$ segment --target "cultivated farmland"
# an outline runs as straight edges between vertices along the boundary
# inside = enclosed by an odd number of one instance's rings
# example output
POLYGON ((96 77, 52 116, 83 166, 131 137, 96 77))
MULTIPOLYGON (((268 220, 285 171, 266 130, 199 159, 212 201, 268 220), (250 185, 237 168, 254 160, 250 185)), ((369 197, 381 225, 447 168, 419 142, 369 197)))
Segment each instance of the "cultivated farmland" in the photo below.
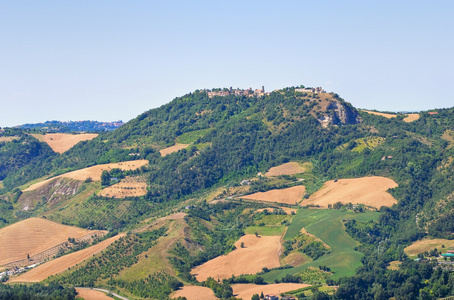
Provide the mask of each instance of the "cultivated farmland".
POLYGON ((264 176, 270 177, 275 176, 286 175, 290 175, 302 173, 305 171, 305 168, 298 163, 296 162, 290 162, 274 167, 270 168, 268 172, 264 174, 266 175, 264 176))
POLYGON ((135 160, 133 161, 129 161, 117 163, 98 165, 74 171, 60 175, 38 183, 32 185, 23 191, 30 191, 35 190, 40 187, 57 178, 63 177, 82 181, 90 178, 94 181, 100 181, 102 172, 105 170, 109 171, 113 169, 118 168, 122 170, 134 170, 139 168, 144 165, 148 164, 148 160, 135 160))
POLYGON ((226 255, 215 258, 193 269, 191 273, 196 276, 197 280, 202 281, 206 280, 209 276, 217 280, 219 278, 220 280, 231 277, 231 275, 237 276, 243 274, 254 274, 260 271, 265 267, 272 268, 280 266, 279 258, 281 250, 281 236, 265 236, 245 235, 238 240, 235 244, 236 250, 233 251, 226 255), (244 243, 244 248, 241 247, 241 243, 244 243))
POLYGON ((436 247, 439 252, 440 250, 441 252, 443 244, 447 249, 454 247, 454 240, 438 239, 422 239, 424 240, 420 240, 413 243, 409 246, 404 249, 404 251, 407 255, 411 256, 415 256, 426 251, 429 251, 435 249, 436 247))
POLYGON ((186 148, 191 145, 189 144, 184 144, 176 143, 176 144, 170 147, 163 149, 160 150, 160 152, 161 156, 165 156, 169 154, 173 153, 186 148))
POLYGON ((397 202, 391 194, 387 193, 387 190, 398 186, 392 179, 376 176, 371 177, 367 177, 351 179, 345 179, 333 180, 326 182, 322 188, 311 196, 308 200, 304 200, 300 205, 313 205, 327 208, 330 203, 332 205, 338 202, 345 204, 349 203, 356 204, 365 204, 363 205, 374 207, 378 209, 382 206, 391 206, 397 202))
POLYGON ((233 292, 234 296, 238 298, 247 299, 251 299, 254 294, 258 294, 259 295, 263 292, 264 295, 269 294, 280 295, 278 294, 310 286, 308 284, 290 283, 281 283, 277 284, 260 285, 252 284, 232 284, 233 292))
MULTIPOLYGON (((34 256, 41 254, 67 241, 69 237, 79 239, 96 235, 101 236, 106 233, 103 231, 95 231, 69 226, 63 225, 39 218, 30 218, 23 221, 15 223, 4 228, 0 229, 0 243, 1 247, 0 256, 0 265, 5 265, 16 261, 27 260, 27 256, 34 259, 34 256)), ((55 249, 53 256, 59 249, 55 249)), ((35 263, 31 261, 29 264, 35 263)))
POLYGON ((104 293, 99 291, 86 288, 76 288, 76 293, 77 291, 78 295, 76 298, 82 298, 85 300, 111 300, 114 299, 108 296, 104 293))
POLYGON ((260 192, 245 196, 241 196, 241 198, 251 200, 255 200, 269 202, 274 202, 288 204, 292 205, 296 204, 301 201, 305 193, 305 186, 295 186, 289 188, 272 190, 265 192, 260 192))
POLYGON ((82 141, 92 140, 98 136, 98 134, 77 134, 55 133, 50 134, 44 134, 46 135, 38 134, 30 134, 34 137, 40 141, 47 143, 51 147, 53 151, 61 154, 67 151, 73 147, 73 146, 82 141))
POLYGON ((407 117, 404 118, 403 121, 408 123, 411 122, 418 120, 420 117, 420 115, 418 114, 408 114, 407 117))
POLYGON ((375 115, 381 116, 389 119, 392 118, 397 117, 397 115, 395 114, 384 113, 372 111, 365 110, 361 110, 364 112, 375 115))
POLYGON ((128 177, 118 183, 108 187, 102 190, 98 195, 105 197, 121 198, 132 197, 137 197, 145 195, 147 192, 147 184, 138 180, 135 178, 128 177))
POLYGON ((339 278, 343 276, 352 276, 355 272, 356 268, 361 265, 361 257, 364 255, 354 250, 358 243, 349 235, 345 231, 342 221, 352 219, 362 221, 376 220, 380 213, 372 212, 360 213, 344 212, 336 210, 314 209, 300 209, 290 225, 284 237, 284 241, 291 240, 305 228, 307 232, 319 238, 331 248, 331 253, 322 256, 316 260, 305 263, 292 269, 274 270, 262 276, 266 281, 271 282, 288 274, 296 274, 310 267, 329 266, 334 273, 333 278, 339 278))
POLYGON ((214 294, 214 293, 210 288, 199 286, 185 286, 179 290, 175 292, 171 295, 171 298, 186 297, 187 300, 214 300, 218 299, 214 294))
POLYGON ((93 246, 58 258, 40 265, 37 267, 9 281, 12 282, 39 282, 49 277, 49 276, 58 274, 63 272, 69 268, 74 266, 80 263, 105 249, 114 242, 126 234, 119 234, 119 235, 112 237, 101 242, 93 246))

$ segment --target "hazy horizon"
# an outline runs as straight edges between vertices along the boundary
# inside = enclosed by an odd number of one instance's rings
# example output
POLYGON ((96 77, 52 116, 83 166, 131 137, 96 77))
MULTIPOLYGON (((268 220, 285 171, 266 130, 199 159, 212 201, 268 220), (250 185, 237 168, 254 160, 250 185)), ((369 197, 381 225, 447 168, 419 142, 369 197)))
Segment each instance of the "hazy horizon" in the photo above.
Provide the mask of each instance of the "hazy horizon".
POLYGON ((221 87, 259 88, 263 85, 267 91, 290 86, 321 86, 328 92, 334 92, 357 108, 373 109, 392 112, 407 111, 422 111, 453 106, 454 57, 454 40, 450 38, 454 29, 454 23, 450 21, 454 6, 450 1, 395 1, 341 2, 263 1, 195 2, 173 1, 98 2, 14 1, 0 4, 1 33, 2 37, 0 79, 0 127, 10 127, 28 123, 42 123, 46 121, 94 120, 107 122, 119 120, 127 121, 150 109, 158 107, 177 97, 198 89, 221 87))

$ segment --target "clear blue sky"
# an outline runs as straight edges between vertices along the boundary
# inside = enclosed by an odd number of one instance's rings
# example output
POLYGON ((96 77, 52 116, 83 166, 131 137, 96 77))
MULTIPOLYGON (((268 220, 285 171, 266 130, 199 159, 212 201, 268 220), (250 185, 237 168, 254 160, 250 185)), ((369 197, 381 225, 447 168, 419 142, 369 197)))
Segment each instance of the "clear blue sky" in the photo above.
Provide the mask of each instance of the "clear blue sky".
POLYGON ((24 1, 0 1, 0 127, 51 120, 75 120, 126 121, 149 109, 157 107, 195 89, 219 87, 260 88, 263 84, 267 91, 293 85, 320 86, 337 93, 356 107, 392 111, 413 111, 454 106, 454 1, 230 1, 24 1))

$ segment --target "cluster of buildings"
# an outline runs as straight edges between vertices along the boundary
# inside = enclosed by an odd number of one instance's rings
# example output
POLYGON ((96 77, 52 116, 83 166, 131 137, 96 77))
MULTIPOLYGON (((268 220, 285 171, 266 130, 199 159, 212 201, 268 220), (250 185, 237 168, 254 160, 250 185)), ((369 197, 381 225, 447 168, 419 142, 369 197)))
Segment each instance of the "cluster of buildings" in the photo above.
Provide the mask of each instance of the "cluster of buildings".
POLYGON ((315 88, 296 88, 295 91, 298 92, 304 92, 321 93, 326 93, 326 91, 321 87, 317 87, 315 88))
POLYGON ((261 89, 256 89, 254 90, 251 88, 245 90, 241 89, 232 89, 232 87, 228 88, 230 89, 225 89, 217 91, 206 90, 207 94, 208 94, 209 98, 211 98, 215 96, 225 96, 232 95, 239 96, 243 95, 249 97, 254 97, 254 96, 258 97, 271 94, 269 92, 265 92, 264 86, 263 85, 261 89))

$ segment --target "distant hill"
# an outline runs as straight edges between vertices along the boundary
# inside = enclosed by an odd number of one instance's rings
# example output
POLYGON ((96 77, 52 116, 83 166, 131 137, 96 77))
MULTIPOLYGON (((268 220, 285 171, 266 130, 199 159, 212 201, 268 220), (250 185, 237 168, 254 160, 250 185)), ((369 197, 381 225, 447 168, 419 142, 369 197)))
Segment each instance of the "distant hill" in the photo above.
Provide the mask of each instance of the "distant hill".
POLYGON ((43 123, 30 124, 26 124, 15 126, 22 129, 29 129, 34 130, 45 133, 62 133, 85 132, 91 132, 112 131, 118 128, 124 124, 121 120, 112 122, 88 121, 89 120, 81 121, 57 121, 47 121, 43 123))
MULTIPOLYGON (((200 285, 212 289, 216 297, 227 299, 233 295, 232 286, 249 283, 305 283, 323 286, 323 290, 335 294, 335 299, 434 299, 454 294, 454 273, 450 262, 436 257, 449 251, 445 240, 454 239, 454 108, 438 109, 411 115, 360 111, 334 93, 314 89, 287 87, 272 92, 219 89, 213 91, 197 90, 176 98, 163 106, 147 111, 113 131, 100 132, 91 140, 82 141, 60 154, 30 134, 43 129, 0 128, 0 228, 30 217, 41 217, 53 222, 90 229, 107 230, 110 235, 129 232, 100 255, 79 264, 46 281, 67 286, 114 287, 134 299, 166 299, 180 286, 200 285), (254 251, 253 259, 241 263, 242 270, 222 282, 217 271, 209 275, 216 277, 205 279, 193 275, 196 268, 224 256, 227 264, 235 263, 250 251, 254 251), (417 240, 440 240, 441 248, 422 253, 417 262, 403 250, 417 240), (246 235, 252 242, 268 236, 282 244, 267 255, 241 238, 246 235), (381 178, 392 183, 384 193, 393 198, 388 203, 373 193, 381 188, 372 184, 371 178, 381 178), (112 165, 101 172, 100 165, 126 162, 143 160, 138 169, 125 169, 112 165), (99 171, 97 175, 85 175, 79 178, 68 177, 68 172, 96 166, 99 171), (275 202, 294 189, 298 191, 292 201, 275 202), (280 264, 266 265, 270 255, 280 264), (248 195, 269 195, 252 200, 248 195), (239 273, 262 271, 245 277, 239 273), (281 171, 293 165, 293 170, 281 171)), ((302 296, 303 289, 288 294, 302 296)))

